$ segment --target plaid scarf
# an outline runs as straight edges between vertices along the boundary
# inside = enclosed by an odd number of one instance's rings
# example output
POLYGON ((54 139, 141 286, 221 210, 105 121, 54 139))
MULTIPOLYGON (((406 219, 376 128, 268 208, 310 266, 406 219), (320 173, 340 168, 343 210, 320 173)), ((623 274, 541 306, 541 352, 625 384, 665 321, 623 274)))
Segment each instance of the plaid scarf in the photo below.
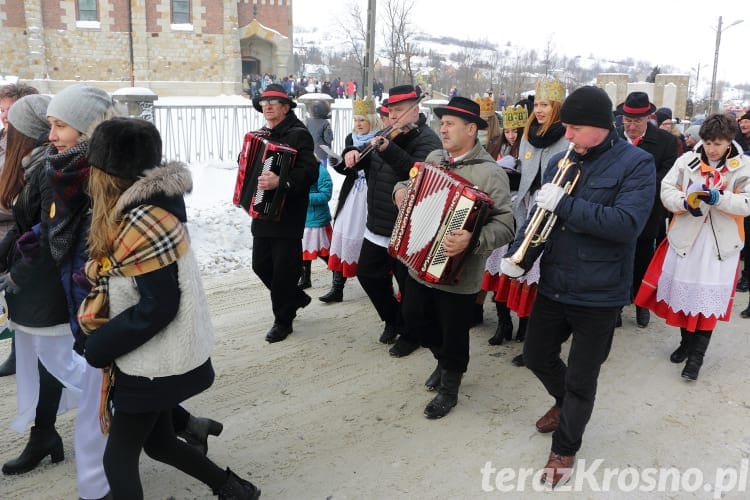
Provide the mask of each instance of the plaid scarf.
MULTIPOLYGON (((152 272, 175 262, 189 250, 189 241, 187 233, 183 225, 175 215, 159 207, 151 205, 141 205, 125 214, 110 255, 95 260, 91 259, 86 263, 85 273, 92 285, 92 289, 82 303, 78 312, 78 321, 84 333, 89 334, 109 321, 109 278, 113 276, 120 277, 133 277, 152 272)), ((111 413, 109 398, 114 382, 114 367, 103 368, 103 375, 99 413, 102 432, 106 434, 109 428, 111 413)))

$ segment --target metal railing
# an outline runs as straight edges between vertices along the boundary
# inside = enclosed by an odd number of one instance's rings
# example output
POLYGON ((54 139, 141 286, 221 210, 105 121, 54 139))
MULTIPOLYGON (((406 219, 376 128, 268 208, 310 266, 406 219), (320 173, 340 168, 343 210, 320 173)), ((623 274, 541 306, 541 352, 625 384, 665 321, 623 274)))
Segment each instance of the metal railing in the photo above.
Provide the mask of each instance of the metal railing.
MULTIPOLYGON (((170 104, 162 105, 157 102, 153 106, 154 123, 161 134, 165 159, 182 161, 188 163, 211 161, 236 161, 240 153, 245 133, 260 129, 265 123, 262 114, 256 111, 250 102, 246 104, 188 105, 180 104, 174 105, 170 104)), ((342 98, 332 105, 331 123, 334 134, 332 149, 339 152, 343 150, 345 138, 352 131, 352 112, 351 101, 342 98)), ((307 108, 303 102, 298 104, 294 111, 304 123, 307 116, 307 108)))

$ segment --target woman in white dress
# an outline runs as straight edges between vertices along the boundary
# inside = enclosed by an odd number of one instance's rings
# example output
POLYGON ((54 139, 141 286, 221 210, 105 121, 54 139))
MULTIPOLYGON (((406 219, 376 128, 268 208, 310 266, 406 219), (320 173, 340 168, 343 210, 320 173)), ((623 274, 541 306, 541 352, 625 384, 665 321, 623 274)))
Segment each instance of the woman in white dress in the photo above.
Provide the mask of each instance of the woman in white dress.
POLYGON ((750 215, 750 160, 734 140, 738 129, 736 121, 724 114, 715 114, 708 117, 700 127, 700 141, 693 150, 680 157, 661 182, 661 198, 664 206, 674 214, 666 237, 656 251, 635 300, 637 306, 646 307, 665 319, 666 324, 680 328, 681 338, 679 346, 669 357, 672 362, 681 363, 687 359, 681 376, 688 380, 696 380, 717 321, 729 321, 739 270, 739 256, 744 244, 743 218, 750 215))

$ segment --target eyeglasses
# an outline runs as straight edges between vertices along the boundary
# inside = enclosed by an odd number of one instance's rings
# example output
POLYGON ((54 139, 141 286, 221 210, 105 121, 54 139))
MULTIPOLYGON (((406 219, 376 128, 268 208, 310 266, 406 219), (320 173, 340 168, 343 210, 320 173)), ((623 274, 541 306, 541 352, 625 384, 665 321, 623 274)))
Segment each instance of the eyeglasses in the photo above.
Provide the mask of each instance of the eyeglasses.
POLYGON ((281 101, 277 99, 265 99, 259 101, 259 106, 264 107, 270 105, 276 105, 281 103, 281 101))

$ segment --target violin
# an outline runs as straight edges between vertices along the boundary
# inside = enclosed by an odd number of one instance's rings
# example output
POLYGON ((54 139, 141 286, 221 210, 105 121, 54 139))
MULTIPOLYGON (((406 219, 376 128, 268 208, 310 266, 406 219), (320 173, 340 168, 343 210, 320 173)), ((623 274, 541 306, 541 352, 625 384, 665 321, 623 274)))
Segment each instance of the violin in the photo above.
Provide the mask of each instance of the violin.
MULTIPOLYGON (((370 142, 363 147, 360 151, 360 156, 356 163, 352 166, 356 165, 360 162, 374 150, 381 145, 385 139, 391 141, 401 134, 410 132, 419 126, 415 123, 411 123, 399 126, 395 123, 390 126, 382 129, 376 133, 373 139, 377 139, 370 142)), ((423 92, 410 107, 405 110, 402 116, 406 116, 410 110, 419 105, 419 104, 428 94, 423 92)))

